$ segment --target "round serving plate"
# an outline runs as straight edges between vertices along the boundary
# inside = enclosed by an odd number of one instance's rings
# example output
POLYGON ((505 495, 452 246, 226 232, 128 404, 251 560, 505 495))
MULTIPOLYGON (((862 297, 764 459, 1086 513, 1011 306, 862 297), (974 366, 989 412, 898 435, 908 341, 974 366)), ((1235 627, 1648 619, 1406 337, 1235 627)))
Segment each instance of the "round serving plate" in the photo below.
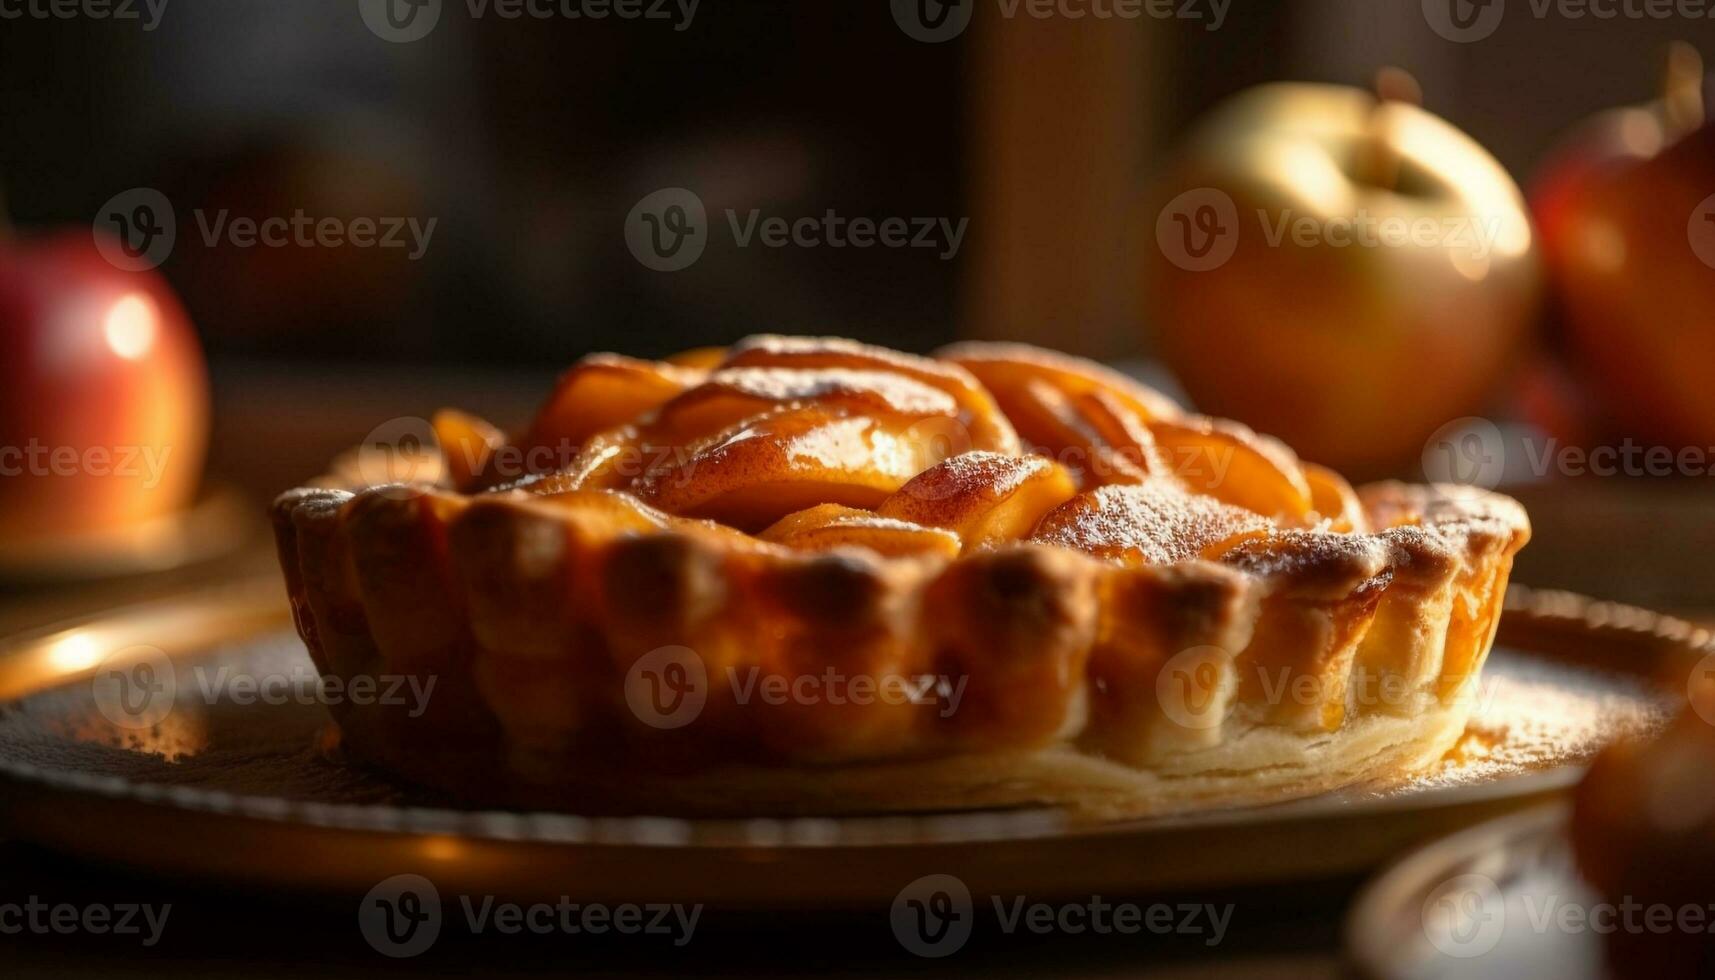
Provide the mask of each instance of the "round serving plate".
POLYGON ((1579 880, 1566 836, 1568 806, 1558 802, 1478 825, 1422 848, 1390 868, 1359 895, 1347 922, 1347 947, 1355 970, 1370 980, 1511 980, 1522 977, 1554 977, 1558 980, 1602 980, 1610 975, 1604 969, 1602 937, 1596 928, 1566 928, 1561 909, 1593 910, 1601 901, 1579 880))
POLYGON ((151 872, 235 882, 247 888, 364 891, 395 874, 421 873, 446 887, 526 899, 575 895, 587 902, 680 901, 737 909, 858 907, 893 900, 904 886, 930 873, 954 874, 974 892, 1068 897, 1248 885, 1365 872, 1415 845, 1489 818, 1557 797, 1580 776, 1582 763, 1615 735, 1659 726, 1683 694, 1673 688, 1704 655, 1709 636, 1677 621, 1558 594, 1514 593, 1468 735, 1440 769, 1403 784, 1364 787, 1287 804, 1109 823, 1080 822, 1044 809, 881 817, 709 820, 470 810, 340 761, 326 747, 326 710, 314 700, 314 672, 290 625, 282 587, 270 579, 185 595, 13 639, 0 648, 0 832, 78 857, 151 872), (171 681, 170 710, 142 728, 113 699, 141 697, 171 681))

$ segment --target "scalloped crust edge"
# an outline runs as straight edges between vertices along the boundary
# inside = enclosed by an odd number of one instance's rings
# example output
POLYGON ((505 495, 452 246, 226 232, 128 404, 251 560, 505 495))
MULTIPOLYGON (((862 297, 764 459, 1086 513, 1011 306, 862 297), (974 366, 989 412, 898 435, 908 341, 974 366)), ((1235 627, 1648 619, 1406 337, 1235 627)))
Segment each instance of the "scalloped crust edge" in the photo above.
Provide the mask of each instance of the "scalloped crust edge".
MULTIPOLYGON (((744 815, 948 810, 1047 803, 1110 818, 1218 805, 1275 802, 1420 769, 1441 756, 1463 732, 1470 691, 1493 639, 1512 556, 1529 538, 1528 520, 1514 501, 1477 490, 1387 484, 1362 488, 1366 509, 1384 531, 1361 536, 1282 531, 1287 547, 1238 549, 1221 560, 1122 569, 1067 550, 1021 543, 941 563, 850 552, 733 554, 722 544, 672 531, 597 540, 524 494, 466 498, 434 492, 292 490, 275 502, 275 526, 297 626, 323 675, 435 674, 443 692, 420 719, 378 706, 339 705, 333 712, 353 757, 480 804, 568 806, 590 811, 744 815), (1043 678, 1076 671, 1063 697, 973 730, 908 728, 904 740, 818 757, 739 765, 716 754, 661 766, 677 744, 667 740, 634 759, 608 741, 595 753, 570 749, 591 729, 615 726, 613 714, 589 719, 590 676, 588 626, 562 617, 560 607, 614 600, 602 653, 623 667, 646 647, 696 639, 699 620, 683 611, 717 593, 728 606, 755 601, 725 578, 761 574, 793 596, 791 615, 810 651, 882 632, 907 645, 932 628, 936 642, 955 646, 973 680, 1010 655, 1036 657, 985 695, 1003 708, 1043 678), (1232 650, 1216 687, 1220 724, 1187 728, 1161 719, 1155 684, 1175 653, 1200 646, 1232 650), (629 610, 615 592, 590 592, 589 553, 658 597, 629 610), (1247 672, 1279 668, 1281 680, 1314 680, 1311 699, 1261 697, 1247 672), (1361 678, 1398 680, 1409 699, 1372 704, 1353 693, 1361 678), (924 619, 923 597, 939 586, 943 603, 924 619), (904 608, 913 612, 908 627, 884 628, 904 608)), ((619 733, 621 746, 662 735, 635 725, 619 733)))

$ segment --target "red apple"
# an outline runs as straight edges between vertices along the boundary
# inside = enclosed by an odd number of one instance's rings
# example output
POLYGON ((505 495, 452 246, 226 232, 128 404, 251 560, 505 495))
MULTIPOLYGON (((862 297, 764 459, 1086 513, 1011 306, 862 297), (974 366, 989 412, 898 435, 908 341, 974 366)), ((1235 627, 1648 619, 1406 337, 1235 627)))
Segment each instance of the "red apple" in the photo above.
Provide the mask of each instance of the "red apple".
POLYGON ((1604 415, 1618 423, 1616 433, 1674 447, 1715 447, 1715 386, 1709 379, 1715 360, 1715 205, 1715 128, 1703 124, 1701 61, 1693 50, 1680 44, 1670 52, 1667 91, 1659 102, 1606 112, 1573 131, 1545 165, 1532 187, 1531 201, 1539 222, 1558 315, 1563 322, 1574 364, 1603 403, 1604 415))
POLYGON ((37 239, 0 236, 0 536, 9 544, 116 530, 178 511, 193 499, 200 476, 208 431, 208 386, 203 352, 183 309, 164 280, 154 271, 123 271, 106 261, 88 230, 62 232, 37 239))
POLYGON ((1385 96, 1337 85, 1278 83, 1240 93, 1200 124, 1170 170, 1150 218, 1157 240, 1150 249, 1151 315, 1163 355, 1200 409, 1236 418, 1285 439, 1306 456, 1364 476, 1405 469, 1421 458, 1425 441, 1451 419, 1484 413, 1527 340, 1537 309, 1540 274, 1524 198, 1505 169, 1474 139, 1413 103, 1408 76, 1383 74, 1385 96))
POLYGON ((1589 448, 1596 443, 1598 434, 1593 428, 1592 419, 1596 415, 1587 393, 1562 363, 1548 353, 1538 351, 1521 367, 1514 378, 1509 395, 1503 405, 1505 417, 1515 419, 1529 426, 1546 438, 1553 438, 1558 445, 1589 448))

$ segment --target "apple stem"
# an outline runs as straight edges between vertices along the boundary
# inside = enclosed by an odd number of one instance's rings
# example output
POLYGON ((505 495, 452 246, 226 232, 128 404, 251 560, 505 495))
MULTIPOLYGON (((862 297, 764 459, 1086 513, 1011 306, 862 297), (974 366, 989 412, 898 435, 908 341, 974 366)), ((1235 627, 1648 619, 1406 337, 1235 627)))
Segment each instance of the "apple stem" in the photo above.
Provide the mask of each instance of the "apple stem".
POLYGON ((1663 87, 1663 106, 1667 128, 1675 135, 1686 133, 1701 127, 1705 118, 1704 93, 1704 63, 1697 49, 1687 43, 1675 41, 1668 47, 1665 64, 1663 87))
POLYGON ((1372 86, 1378 99, 1370 114, 1367 159, 1362 169, 1372 186, 1390 190, 1397 186, 1400 170, 1400 158, 1393 148, 1393 130, 1397 123, 1397 115, 1390 108, 1393 104, 1422 105, 1422 88, 1409 72, 1394 66, 1386 66, 1377 72, 1372 86))

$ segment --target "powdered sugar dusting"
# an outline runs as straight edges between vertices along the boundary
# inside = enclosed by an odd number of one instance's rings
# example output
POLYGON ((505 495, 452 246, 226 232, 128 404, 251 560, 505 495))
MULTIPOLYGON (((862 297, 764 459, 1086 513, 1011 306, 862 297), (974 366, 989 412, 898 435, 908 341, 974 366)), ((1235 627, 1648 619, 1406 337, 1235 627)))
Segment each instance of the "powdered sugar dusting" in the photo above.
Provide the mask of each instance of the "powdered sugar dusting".
POLYGON ((1079 550, 1104 558, 1138 560, 1152 564, 1169 564, 1192 558, 1208 546, 1243 533, 1270 528, 1270 522, 1259 515, 1209 498, 1189 494, 1166 480, 1152 480, 1145 484, 1106 486, 1080 496, 1044 518, 1034 537, 1036 541, 1079 550))
POLYGON ((903 375, 879 371, 842 368, 794 369, 767 367, 724 368, 710 376, 707 387, 728 390, 752 398, 772 402, 816 401, 834 398, 868 398, 881 407, 906 415, 954 415, 958 407, 952 396, 941 390, 903 375))
POLYGON ((1386 789, 1361 794, 1370 797, 1390 797, 1487 782, 1515 775, 1586 763, 1603 747, 1619 736, 1656 732, 1668 721, 1675 707, 1672 698, 1641 680, 1557 663, 1538 657, 1498 648, 1491 656, 1480 679, 1466 736, 1438 768, 1386 789))

